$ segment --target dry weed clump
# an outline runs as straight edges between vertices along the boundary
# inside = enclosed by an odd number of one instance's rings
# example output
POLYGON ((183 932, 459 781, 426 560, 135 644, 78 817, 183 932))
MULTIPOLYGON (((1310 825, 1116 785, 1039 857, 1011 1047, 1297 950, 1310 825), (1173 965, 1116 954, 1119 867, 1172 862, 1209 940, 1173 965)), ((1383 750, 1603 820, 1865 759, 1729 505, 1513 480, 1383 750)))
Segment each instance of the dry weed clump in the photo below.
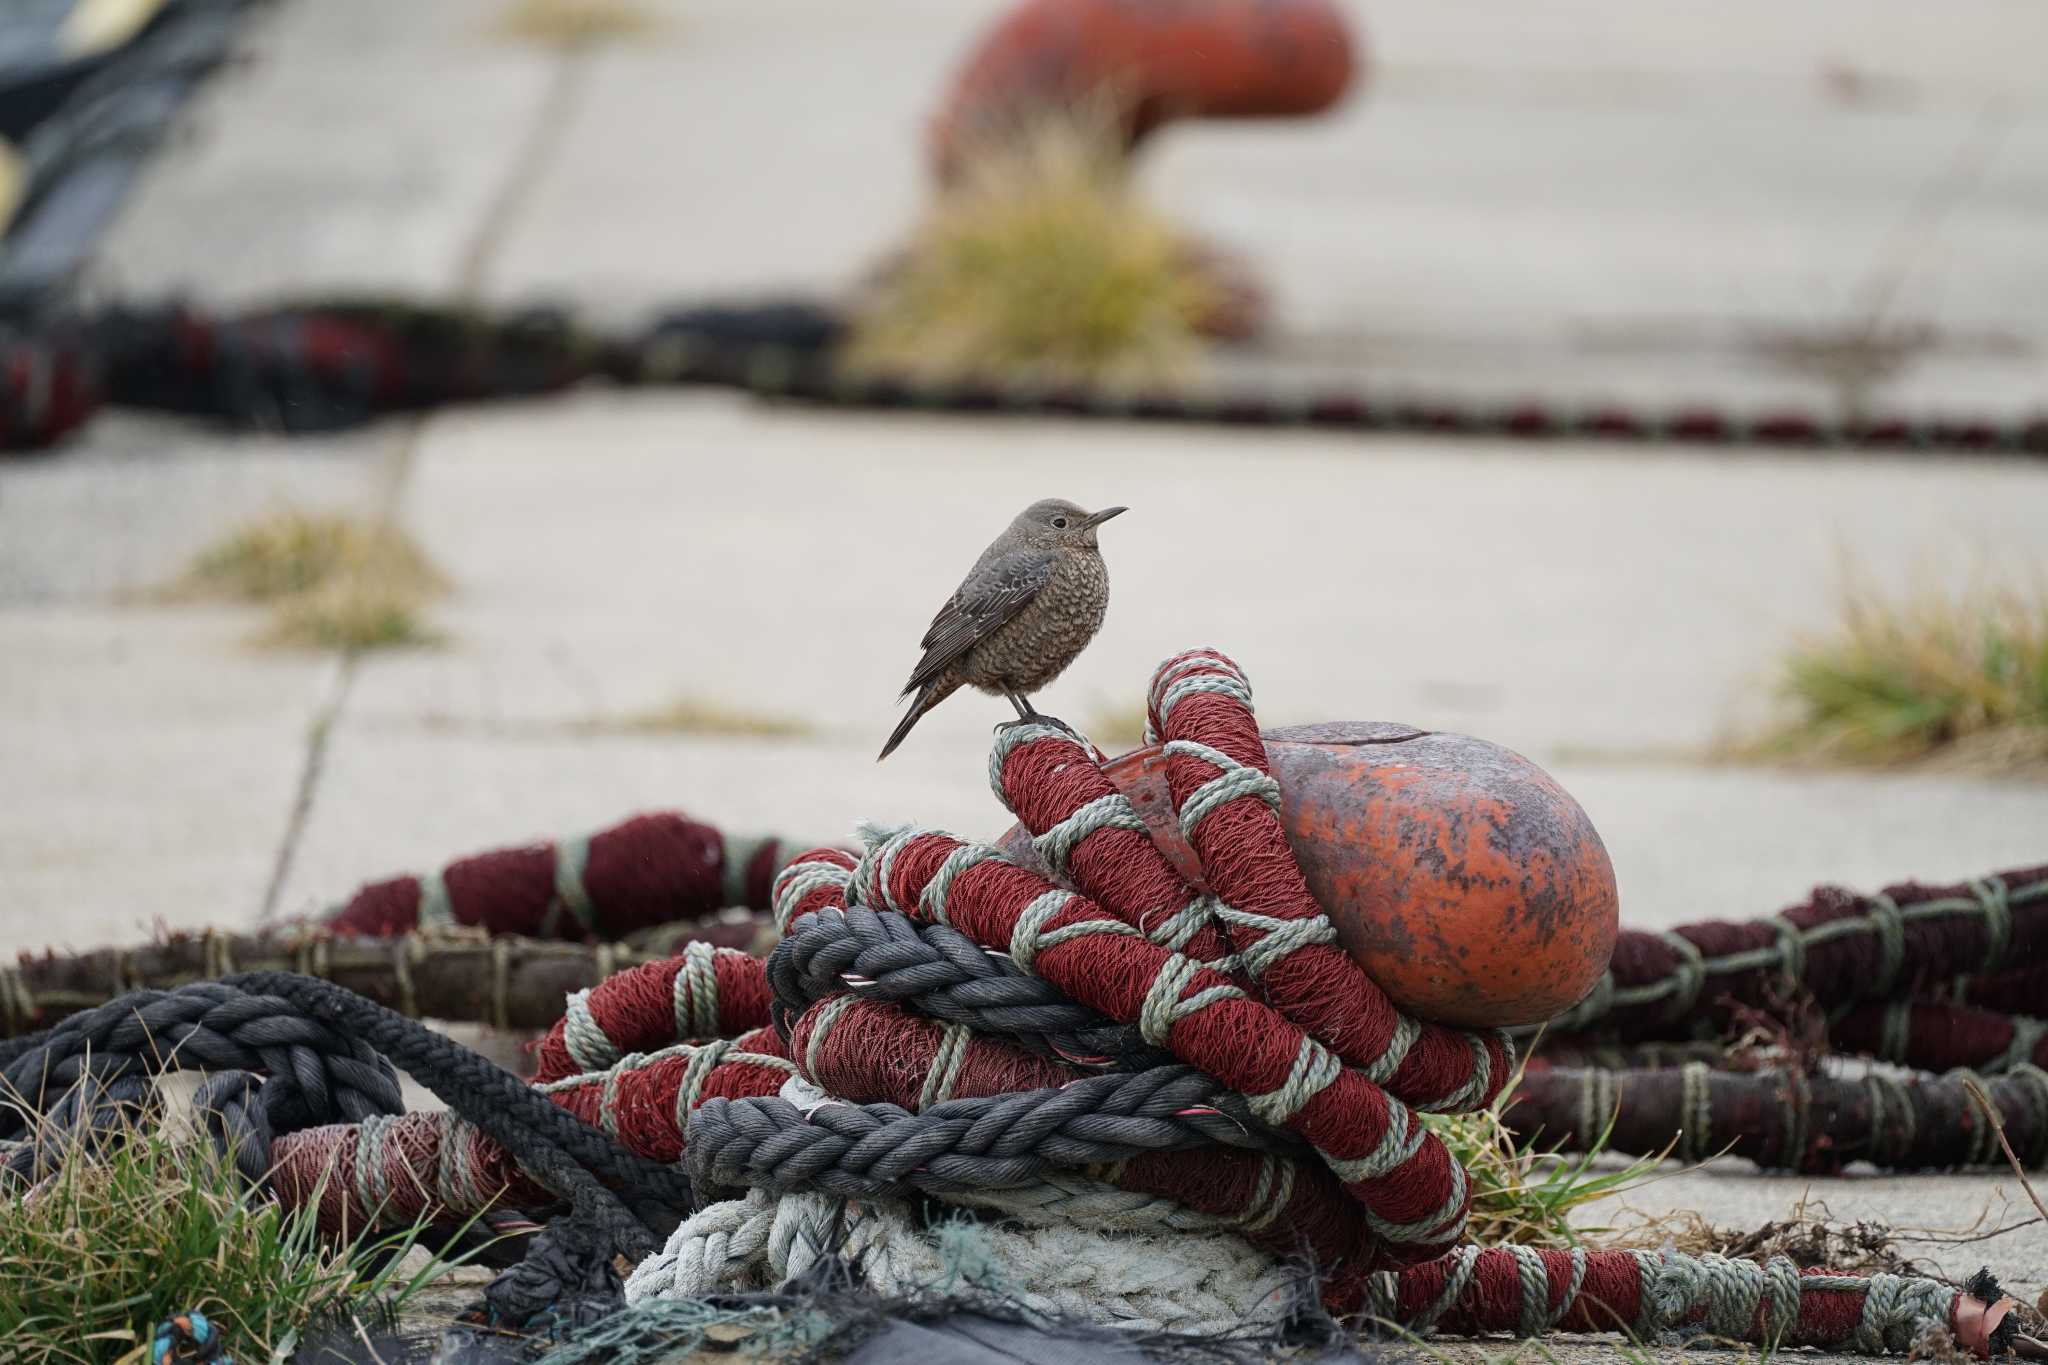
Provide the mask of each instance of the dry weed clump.
POLYGON ((1213 290, 1177 231, 1139 200, 1128 181, 1122 145, 1107 117, 1079 110, 1049 116, 978 142, 959 183, 939 194, 906 250, 859 311, 845 361, 848 370, 939 382, 968 380, 1049 386, 1079 384, 1111 388, 1187 378, 1200 352, 1197 324, 1214 303, 1213 290))
POLYGON ((2048 774, 2048 589, 1994 585, 1957 593, 1929 589, 1907 596, 1888 596, 1865 584, 1852 584, 1842 592, 1839 621, 1831 631, 1802 642, 1782 663, 1779 687, 1793 714, 1781 727, 1747 747, 1751 756, 1871 764, 1919 763, 1973 770, 2048 774))
POLYGON ((353 652, 422 643, 435 638, 421 618, 426 601, 446 590, 445 580, 411 538, 393 526, 339 515, 286 510, 249 522, 200 554, 184 577, 165 594, 172 599, 206 598, 267 604, 272 610, 272 623, 259 639, 269 644, 353 652))

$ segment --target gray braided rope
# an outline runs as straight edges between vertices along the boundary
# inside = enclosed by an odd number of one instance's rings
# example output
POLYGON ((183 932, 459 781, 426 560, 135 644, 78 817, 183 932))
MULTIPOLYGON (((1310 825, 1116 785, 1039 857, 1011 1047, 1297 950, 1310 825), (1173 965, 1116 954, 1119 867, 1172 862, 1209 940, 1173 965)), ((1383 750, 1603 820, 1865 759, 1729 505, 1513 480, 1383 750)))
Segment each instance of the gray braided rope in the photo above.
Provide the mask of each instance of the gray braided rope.
MULTIPOLYGON (((1276 1211, 1252 1201, 1264 1211, 1236 1216, 1204 1213, 1163 1197, 1126 1189, 1071 1172, 1052 1172, 1036 1184, 1007 1189, 970 1191, 946 1196, 946 1204, 992 1211, 1016 1220, 1040 1225, 1064 1221, 1106 1231, 1141 1232, 1204 1232, 1253 1228, 1276 1211)), ((1269 1158, 1290 1171, 1292 1165, 1269 1158)))
POLYGON ((1167 1066, 1131 1073, 1087 1077, 1060 1088, 945 1101, 918 1115, 895 1105, 827 1101, 804 1109, 783 1098, 707 1099, 691 1116, 685 1157, 698 1188, 816 1189, 858 1198, 922 1191, 939 1195, 1034 1184, 1053 1171, 1088 1167, 1147 1152, 1221 1145, 1283 1151, 1299 1151, 1299 1143, 1261 1123, 1237 1096, 1190 1066, 1167 1066))
POLYGON ((901 1003, 930 1017, 967 1026, 979 1034, 1005 1038, 1047 1056, 1098 1058, 1135 1070, 1171 1059, 1146 1045, 1138 1032, 1070 999, 1049 982, 1022 971, 1008 958, 990 953, 950 926, 917 922, 901 913, 854 906, 799 917, 768 958, 766 972, 775 1001, 771 1016, 786 1039, 799 1013, 819 1000, 848 991, 863 998, 901 1003))
POLYGON ((13 1059, 0 1075, 0 1091, 21 1098, 19 1104, 0 1107, 0 1139, 26 1133, 33 1114, 63 1112, 72 1122, 86 1121, 98 1103, 85 1092, 104 1091, 118 1081, 178 1069, 267 1074, 265 1109, 279 1124, 363 1119, 403 1108, 395 1070, 369 1043, 304 1014, 283 999, 241 991, 223 983, 196 983, 171 991, 140 991, 71 1017, 46 1032, 16 1042, 13 1059))

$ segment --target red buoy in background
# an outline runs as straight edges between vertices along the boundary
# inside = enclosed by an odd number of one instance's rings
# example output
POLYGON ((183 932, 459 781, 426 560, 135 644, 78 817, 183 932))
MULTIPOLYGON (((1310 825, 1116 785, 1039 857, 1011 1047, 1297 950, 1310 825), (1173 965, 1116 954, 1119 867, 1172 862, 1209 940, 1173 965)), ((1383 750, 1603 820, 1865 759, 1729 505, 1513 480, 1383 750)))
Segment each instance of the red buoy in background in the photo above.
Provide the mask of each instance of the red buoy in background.
MULTIPOLYGON (((1397 1005, 1424 1020, 1474 1027, 1538 1024, 1579 1002, 1605 972, 1618 932, 1618 896, 1609 856, 1584 811, 1556 782, 1529 760, 1484 740, 1386 723, 1337 723, 1272 730, 1261 735, 1282 796, 1281 823, 1313 894, 1331 918, 1346 948, 1397 1005)), ((1200 869, 1174 818, 1161 749, 1151 745, 1109 761, 1104 770, 1147 822, 1154 841, 1184 877, 1200 885, 1200 869)), ((998 842, 1013 858, 1037 867, 1027 832, 1015 826, 998 842)))
POLYGON ((1254 118, 1304 116, 1328 110, 1341 99, 1355 78, 1354 40, 1342 16, 1329 0, 1025 0, 990 31, 963 66, 931 130, 931 153, 940 179, 950 178, 966 145, 1036 111, 1106 97, 1121 111, 1127 149, 1173 118, 1254 118))

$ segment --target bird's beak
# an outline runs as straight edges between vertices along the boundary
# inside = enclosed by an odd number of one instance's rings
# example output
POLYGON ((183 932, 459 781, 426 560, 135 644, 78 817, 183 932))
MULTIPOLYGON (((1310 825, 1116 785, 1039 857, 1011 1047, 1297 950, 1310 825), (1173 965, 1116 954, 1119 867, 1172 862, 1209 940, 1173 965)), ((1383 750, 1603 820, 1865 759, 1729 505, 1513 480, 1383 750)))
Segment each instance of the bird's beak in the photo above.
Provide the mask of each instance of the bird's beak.
POLYGON ((1083 520, 1079 529, 1092 529, 1130 509, 1124 506, 1115 506, 1093 513, 1083 520))

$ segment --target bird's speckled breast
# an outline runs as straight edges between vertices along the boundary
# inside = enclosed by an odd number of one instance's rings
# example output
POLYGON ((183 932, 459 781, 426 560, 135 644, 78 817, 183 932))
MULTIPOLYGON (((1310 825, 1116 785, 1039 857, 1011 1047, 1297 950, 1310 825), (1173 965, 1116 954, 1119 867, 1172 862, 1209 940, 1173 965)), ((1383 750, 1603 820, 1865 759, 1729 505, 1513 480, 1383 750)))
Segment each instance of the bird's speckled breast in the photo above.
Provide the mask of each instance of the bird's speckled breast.
POLYGON ((1051 682, 1068 667, 1099 630, 1105 618, 1108 600, 1108 575, 1100 552, 1073 551, 1064 553, 1049 582, 1025 609, 978 645, 966 659, 963 673, 968 684, 989 690, 1005 687, 1026 694, 1051 682))

